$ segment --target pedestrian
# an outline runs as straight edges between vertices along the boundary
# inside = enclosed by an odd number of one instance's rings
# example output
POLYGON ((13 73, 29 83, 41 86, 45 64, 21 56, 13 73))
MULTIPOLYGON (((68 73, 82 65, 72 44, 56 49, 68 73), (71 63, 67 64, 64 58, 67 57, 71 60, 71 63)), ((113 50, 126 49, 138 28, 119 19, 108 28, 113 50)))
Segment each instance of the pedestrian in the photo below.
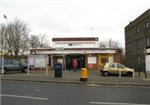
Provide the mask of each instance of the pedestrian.
POLYGON ((73 59, 72 62, 72 67, 75 73, 76 69, 77 71, 78 64, 77 59, 73 59))

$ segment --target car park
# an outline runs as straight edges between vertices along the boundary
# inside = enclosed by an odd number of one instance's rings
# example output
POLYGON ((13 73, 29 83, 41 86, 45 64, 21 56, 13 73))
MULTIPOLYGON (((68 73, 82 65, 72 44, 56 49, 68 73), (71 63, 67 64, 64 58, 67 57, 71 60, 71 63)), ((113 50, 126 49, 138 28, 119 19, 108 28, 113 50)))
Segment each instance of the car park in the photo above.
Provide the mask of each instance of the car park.
POLYGON ((111 74, 115 75, 119 75, 119 73, 122 75, 133 76, 134 72, 134 70, 130 68, 126 67, 123 65, 119 63, 107 63, 103 66, 105 67, 101 70, 100 71, 103 76, 107 76, 111 74))
MULTIPOLYGON (((4 60, 4 73, 3 71, 4 74, 10 71, 18 71, 24 73, 26 71, 27 67, 28 66, 24 65, 20 62, 16 60, 4 60)), ((0 60, 0 70, 2 74, 2 63, 0 60)))

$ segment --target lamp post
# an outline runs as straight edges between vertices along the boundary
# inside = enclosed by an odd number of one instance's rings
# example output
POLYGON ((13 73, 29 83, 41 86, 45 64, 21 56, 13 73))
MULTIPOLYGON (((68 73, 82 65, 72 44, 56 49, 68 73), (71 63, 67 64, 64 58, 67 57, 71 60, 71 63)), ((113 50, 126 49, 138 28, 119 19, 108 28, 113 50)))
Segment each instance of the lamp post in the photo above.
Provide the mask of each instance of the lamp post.
MULTIPOLYGON (((5 30, 7 28, 4 28, 4 31, 2 34, 2 74, 4 74, 4 45, 5 35, 4 35, 6 31, 5 30)), ((6 15, 3 15, 3 16, 5 19, 6 21, 7 19, 6 15)))

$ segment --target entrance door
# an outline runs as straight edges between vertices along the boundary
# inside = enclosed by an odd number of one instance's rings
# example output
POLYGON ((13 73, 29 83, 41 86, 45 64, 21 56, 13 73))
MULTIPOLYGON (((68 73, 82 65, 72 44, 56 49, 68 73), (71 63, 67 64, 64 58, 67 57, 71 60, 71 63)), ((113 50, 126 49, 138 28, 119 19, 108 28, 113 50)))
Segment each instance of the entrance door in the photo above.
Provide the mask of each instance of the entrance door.
POLYGON ((66 55, 66 69, 68 70, 72 70, 73 68, 72 62, 75 60, 77 61, 77 69, 82 69, 80 68, 85 67, 85 55, 71 54, 70 55, 66 55))

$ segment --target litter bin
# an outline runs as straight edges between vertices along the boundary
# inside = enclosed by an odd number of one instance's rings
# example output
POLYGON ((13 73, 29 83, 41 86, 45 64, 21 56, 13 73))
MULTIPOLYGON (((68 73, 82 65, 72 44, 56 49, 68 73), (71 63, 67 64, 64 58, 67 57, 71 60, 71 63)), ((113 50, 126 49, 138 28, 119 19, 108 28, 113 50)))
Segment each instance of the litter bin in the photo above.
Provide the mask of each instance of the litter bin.
POLYGON ((80 75, 80 81, 87 81, 88 77, 87 69, 85 68, 81 68, 80 75))
POLYGON ((55 77, 59 77, 60 79, 62 76, 62 64, 58 63, 57 62, 54 66, 55 73, 55 77))

